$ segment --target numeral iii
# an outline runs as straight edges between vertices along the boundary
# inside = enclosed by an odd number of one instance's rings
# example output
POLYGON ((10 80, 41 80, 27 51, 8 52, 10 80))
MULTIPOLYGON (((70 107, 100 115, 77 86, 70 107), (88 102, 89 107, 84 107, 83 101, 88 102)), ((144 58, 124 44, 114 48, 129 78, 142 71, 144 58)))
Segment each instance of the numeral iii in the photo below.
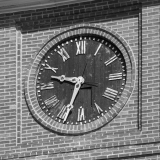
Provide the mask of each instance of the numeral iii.
POLYGON ((109 80, 115 80, 122 79, 122 73, 113 73, 115 74, 110 74, 109 76, 109 80))

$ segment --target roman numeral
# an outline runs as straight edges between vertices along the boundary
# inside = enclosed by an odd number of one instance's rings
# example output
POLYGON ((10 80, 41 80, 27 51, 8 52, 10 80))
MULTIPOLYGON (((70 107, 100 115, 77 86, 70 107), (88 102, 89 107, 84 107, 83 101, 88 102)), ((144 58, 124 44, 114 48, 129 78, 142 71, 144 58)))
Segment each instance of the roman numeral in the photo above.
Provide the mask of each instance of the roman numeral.
POLYGON ((86 52, 86 41, 83 40, 81 41, 76 42, 77 50, 76 55, 85 54, 86 52))
POLYGON ((118 91, 112 89, 107 87, 103 95, 102 96, 107 98, 111 100, 114 100, 116 96, 118 93, 118 91))
POLYGON ((106 67, 107 66, 113 62, 117 59, 116 55, 114 56, 107 61, 105 63, 106 67))
POLYGON ((41 87, 40 85, 41 90, 52 89, 54 88, 54 83, 52 82, 50 82, 46 84, 45 83, 41 83, 41 87))
POLYGON ((94 55, 95 56, 96 56, 100 49, 102 45, 103 44, 99 44, 99 45, 94 55))
POLYGON ((67 52, 64 48, 62 48, 56 52, 60 53, 58 54, 61 55, 62 58, 64 62, 71 57, 69 55, 67 52))
POLYGON ((72 108, 68 108, 68 107, 64 105, 60 111, 57 116, 58 117, 61 119, 63 119, 63 123, 66 121, 71 109, 72 108))
POLYGON ((64 119, 65 115, 65 111, 67 110, 67 107, 64 105, 60 111, 57 116, 58 117, 62 119, 64 119))
POLYGON ((115 74, 110 74, 109 76, 109 80, 117 80, 122 79, 122 73, 113 73, 115 74))
POLYGON ((101 106, 99 106, 95 103, 94 103, 97 110, 99 114, 102 112, 104 111, 99 107, 101 106))
POLYGON ((59 101, 56 96, 55 94, 54 96, 53 96, 49 98, 44 101, 46 105, 50 108, 55 106, 55 105, 59 103, 59 101))
POLYGON ((84 108, 81 106, 78 110, 78 115, 77 120, 78 122, 81 121, 85 120, 84 112, 84 108))
POLYGON ((46 64, 45 69, 47 69, 51 70, 55 73, 57 72, 55 71, 59 68, 55 68, 48 65, 50 64, 46 64))

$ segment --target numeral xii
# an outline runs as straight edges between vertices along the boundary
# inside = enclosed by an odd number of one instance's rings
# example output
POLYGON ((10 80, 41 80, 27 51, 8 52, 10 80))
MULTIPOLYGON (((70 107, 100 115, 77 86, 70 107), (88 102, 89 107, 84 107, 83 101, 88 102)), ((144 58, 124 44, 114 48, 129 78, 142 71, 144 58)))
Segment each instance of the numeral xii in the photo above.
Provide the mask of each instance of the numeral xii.
POLYGON ((86 41, 84 40, 80 40, 82 41, 76 41, 77 50, 76 55, 83 54, 87 53, 86 52, 86 41))

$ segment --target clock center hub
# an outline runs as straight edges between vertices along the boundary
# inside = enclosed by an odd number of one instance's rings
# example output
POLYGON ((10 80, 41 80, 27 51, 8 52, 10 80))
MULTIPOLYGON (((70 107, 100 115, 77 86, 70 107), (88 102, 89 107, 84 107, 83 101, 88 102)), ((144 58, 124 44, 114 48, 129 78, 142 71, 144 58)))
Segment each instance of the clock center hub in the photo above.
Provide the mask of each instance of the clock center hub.
POLYGON ((84 79, 81 75, 80 77, 79 75, 78 80, 81 84, 83 84, 85 80, 84 79))

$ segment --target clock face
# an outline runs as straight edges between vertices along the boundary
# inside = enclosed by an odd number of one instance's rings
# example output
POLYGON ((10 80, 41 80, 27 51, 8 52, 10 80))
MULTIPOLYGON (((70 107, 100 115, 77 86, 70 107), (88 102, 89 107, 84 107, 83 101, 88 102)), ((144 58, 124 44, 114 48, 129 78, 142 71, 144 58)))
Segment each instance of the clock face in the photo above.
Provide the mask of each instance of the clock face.
POLYGON ((30 111, 34 117, 41 125, 50 130, 65 134, 83 134, 98 129, 108 123, 115 118, 125 105, 127 102, 133 90, 135 77, 135 68, 134 57, 128 45, 117 33, 106 28, 82 24, 82 25, 69 27, 70 29, 62 31, 51 39, 39 50, 30 67, 25 86, 25 97, 30 111))
POLYGON ((108 112, 115 104, 118 100, 122 93, 126 82, 126 66, 124 58, 122 54, 118 48, 110 41, 99 36, 91 35, 81 35, 77 36, 73 36, 62 41, 54 46, 45 54, 40 63, 38 72, 36 80, 36 89, 39 105, 45 114, 46 114, 54 120, 60 123, 73 125, 84 124, 89 123, 98 119, 108 112))

